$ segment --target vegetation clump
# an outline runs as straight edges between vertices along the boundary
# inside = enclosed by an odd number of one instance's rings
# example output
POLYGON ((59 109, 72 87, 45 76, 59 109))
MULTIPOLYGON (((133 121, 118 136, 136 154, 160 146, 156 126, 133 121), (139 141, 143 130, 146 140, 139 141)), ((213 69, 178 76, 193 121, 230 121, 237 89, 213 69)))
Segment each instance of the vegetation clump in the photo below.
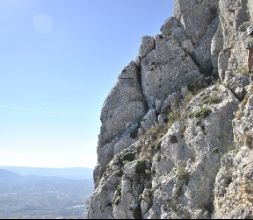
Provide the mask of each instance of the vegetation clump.
POLYGON ((135 158, 135 154, 131 152, 126 152, 128 153, 124 154, 122 160, 123 160, 123 164, 125 164, 125 163, 134 161, 136 157, 135 158))
POLYGON ((115 192, 113 200, 113 204, 117 206, 118 206, 121 200, 121 185, 119 184, 115 192))
POLYGON ((146 164, 145 160, 140 160, 137 162, 136 169, 136 174, 145 174, 146 168, 146 164))
POLYGON ((197 111, 189 114, 189 117, 192 118, 203 119, 209 116, 212 111, 209 107, 205 106, 201 106, 197 111))
POLYGON ((219 147, 217 147, 213 149, 213 153, 215 154, 219 154, 220 151, 219 147))
POLYGON ((203 106, 205 104, 210 105, 217 104, 221 103, 222 99, 217 93, 214 93, 210 95, 208 94, 207 94, 201 99, 203 99, 202 102, 203 106))
POLYGON ((221 97, 215 96, 211 96, 209 100, 209 104, 218 104, 222 101, 221 97))
POLYGON ((171 127, 176 121, 180 119, 181 115, 179 110, 178 112, 171 112, 168 114, 167 121, 168 127, 171 127))

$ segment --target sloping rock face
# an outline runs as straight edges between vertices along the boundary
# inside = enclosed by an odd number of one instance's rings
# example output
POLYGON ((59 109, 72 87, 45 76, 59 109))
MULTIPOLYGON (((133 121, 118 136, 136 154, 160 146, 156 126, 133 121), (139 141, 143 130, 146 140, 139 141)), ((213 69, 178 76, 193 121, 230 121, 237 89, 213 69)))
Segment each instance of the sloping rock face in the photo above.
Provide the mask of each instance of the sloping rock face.
POLYGON ((246 29, 252 19, 252 7, 249 0, 175 0, 174 16, 167 20, 161 28, 161 33, 154 37, 147 36, 143 38, 137 59, 124 68, 118 79, 117 83, 105 101, 101 115, 102 124, 97 148, 98 163, 94 172, 95 190, 91 199, 88 218, 120 219, 157 218, 161 219, 186 218, 253 218, 253 87, 246 72, 246 29))

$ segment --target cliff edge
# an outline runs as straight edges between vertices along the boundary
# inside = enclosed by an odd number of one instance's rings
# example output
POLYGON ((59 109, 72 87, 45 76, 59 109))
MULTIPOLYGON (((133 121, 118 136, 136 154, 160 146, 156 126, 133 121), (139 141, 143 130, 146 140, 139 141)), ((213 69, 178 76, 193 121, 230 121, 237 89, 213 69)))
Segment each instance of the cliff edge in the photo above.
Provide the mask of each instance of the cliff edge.
POLYGON ((91 199, 88 217, 97 219, 126 218, 132 219, 141 218, 147 219, 156 218, 162 219, 183 218, 253 218, 253 86, 250 82, 246 67, 247 52, 246 47, 246 30, 252 19, 252 5, 249 0, 175 0, 173 17, 169 18, 161 28, 161 33, 154 37, 147 36, 143 38, 138 57, 127 65, 118 77, 118 81, 106 99, 101 114, 102 125, 97 148, 98 163, 94 172, 95 190, 91 199))

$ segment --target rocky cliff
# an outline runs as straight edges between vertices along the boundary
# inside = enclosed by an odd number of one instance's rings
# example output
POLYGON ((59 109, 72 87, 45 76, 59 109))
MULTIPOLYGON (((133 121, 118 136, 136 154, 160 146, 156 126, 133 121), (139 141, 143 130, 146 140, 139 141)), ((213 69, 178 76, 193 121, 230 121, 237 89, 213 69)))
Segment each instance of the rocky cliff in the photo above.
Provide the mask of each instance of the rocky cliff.
POLYGON ((164 218, 253 218, 253 87, 247 74, 246 63, 247 54, 246 45, 246 30, 252 18, 252 5, 249 0, 175 0, 174 16, 168 19, 161 28, 161 33, 154 37, 144 37, 136 60, 127 65, 119 76, 118 81, 105 101, 101 115, 102 125, 97 149, 98 163, 94 173, 96 187, 90 203, 89 218, 164 218))

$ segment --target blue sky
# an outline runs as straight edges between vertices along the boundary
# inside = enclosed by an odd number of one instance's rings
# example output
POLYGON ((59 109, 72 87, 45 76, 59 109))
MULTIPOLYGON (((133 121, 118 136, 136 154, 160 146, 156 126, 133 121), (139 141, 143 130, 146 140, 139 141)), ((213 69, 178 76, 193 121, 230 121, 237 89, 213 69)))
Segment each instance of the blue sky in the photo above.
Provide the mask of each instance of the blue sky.
POLYGON ((96 160, 96 145, 100 127, 100 111, 104 100, 112 87, 115 83, 118 75, 124 67, 137 56, 142 36, 158 34, 161 26, 168 17, 172 15, 173 5, 173 0, 128 0, 124 1, 112 0, 0 0, 0 113, 0 165, 38 166, 49 167, 68 167, 79 166, 94 167, 96 160))

